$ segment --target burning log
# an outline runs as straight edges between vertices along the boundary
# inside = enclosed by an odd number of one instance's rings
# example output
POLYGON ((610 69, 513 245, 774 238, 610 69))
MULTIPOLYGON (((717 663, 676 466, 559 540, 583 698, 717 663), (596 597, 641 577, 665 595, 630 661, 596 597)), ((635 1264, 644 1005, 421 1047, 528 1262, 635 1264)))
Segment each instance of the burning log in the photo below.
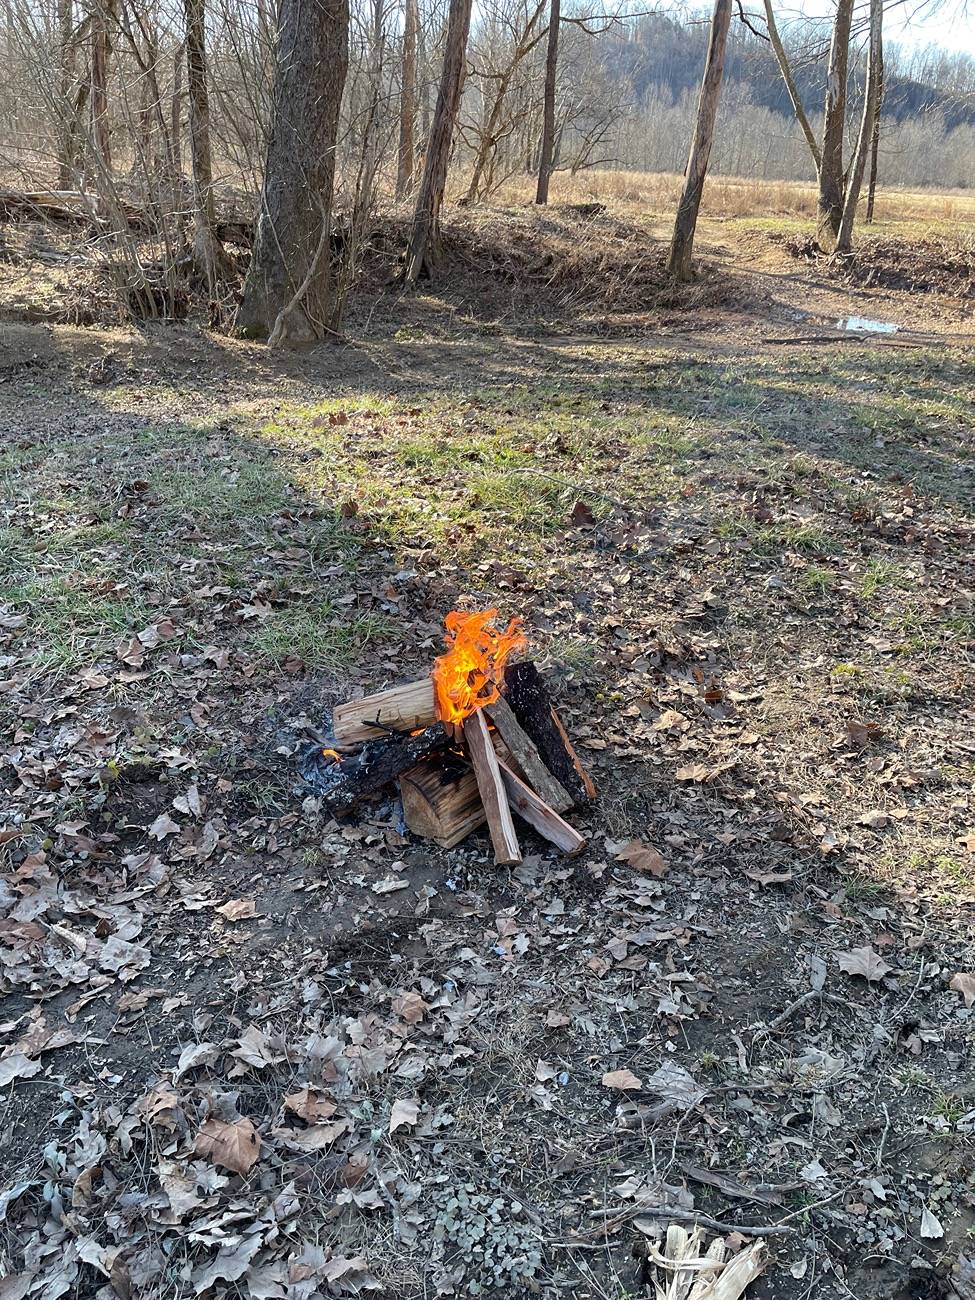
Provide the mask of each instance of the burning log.
POLYGON ((330 812, 335 816, 347 815, 365 797, 374 794, 431 755, 445 753, 454 742, 442 725, 436 724, 415 735, 400 733, 366 743, 356 755, 342 758, 335 751, 317 747, 308 754, 303 765, 305 779, 319 791, 330 812))
POLYGON ((577 855, 585 846, 586 840, 503 762, 498 763, 510 807, 542 836, 569 856, 577 855))
POLYGON ((468 766, 440 761, 426 761, 402 774, 398 780, 406 824, 414 834, 433 840, 445 848, 452 848, 486 820, 475 773, 468 766))
POLYGON ((578 804, 590 802, 596 798, 596 787, 577 756, 562 722, 552 702, 542 676, 532 662, 524 662, 508 666, 505 675, 505 697, 521 726, 535 744, 545 765, 578 804))
POLYGON ((339 748, 350 748, 393 732, 410 732, 431 727, 437 722, 433 680, 429 677, 421 680, 407 683, 337 706, 333 715, 332 733, 339 748))
POLYGON ((496 861, 500 864, 512 864, 520 862, 522 857, 507 798, 498 760, 493 747, 485 718, 481 710, 477 710, 464 721, 463 734, 476 777, 478 787, 494 849, 496 861))
POLYGON ((573 803, 572 797, 545 765, 536 745, 521 726, 507 700, 502 696, 485 710, 495 726, 514 761, 512 765, 547 805, 559 813, 571 807, 573 803))

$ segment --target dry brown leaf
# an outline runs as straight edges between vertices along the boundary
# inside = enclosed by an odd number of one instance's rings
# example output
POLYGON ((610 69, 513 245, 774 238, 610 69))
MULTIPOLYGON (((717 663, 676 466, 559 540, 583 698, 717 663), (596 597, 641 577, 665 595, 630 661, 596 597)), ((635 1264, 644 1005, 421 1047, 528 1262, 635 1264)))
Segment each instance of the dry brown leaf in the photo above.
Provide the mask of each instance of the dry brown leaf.
POLYGON ((836 954, 838 964, 843 971, 851 975, 861 976, 871 982, 879 981, 892 969, 871 946, 867 946, 836 954))
POLYGON ((589 505, 581 499, 577 499, 574 504, 569 514, 569 522, 576 526, 589 526, 595 523, 595 517, 589 505))
POLYGON ((27 1058, 22 1052, 15 1051, 0 1059, 0 1086, 5 1086, 14 1080, 20 1078, 29 1078, 39 1073, 42 1068, 41 1060, 27 1058))
POLYGON ((422 1020, 424 1015, 429 1008, 427 1003, 418 993, 411 991, 394 998, 391 1005, 393 1012, 408 1024, 415 1024, 422 1020))
POLYGON ((153 822, 148 829, 149 836, 159 841, 172 834, 179 833, 180 825, 172 819, 167 812, 162 812, 153 822))
POLYGON ((308 1152, 320 1151, 328 1148, 343 1133, 350 1128, 350 1120, 342 1119, 330 1124, 318 1124, 302 1129, 276 1128, 273 1135, 290 1148, 308 1152))
POLYGON ((256 913, 256 907, 253 899, 238 898, 230 900, 226 903, 214 909, 216 913, 233 922, 254 917, 256 913))
POLYGON ((337 1108, 335 1103, 322 1095, 306 1087, 284 1097, 284 1107, 310 1124, 329 1119, 335 1112, 337 1108))
POLYGON ((964 972, 958 972, 950 979, 949 986, 952 990, 961 993, 966 1007, 971 1007, 975 1001, 975 974, 964 972))
POLYGON ((878 809, 876 810, 870 810, 862 814, 858 819, 861 824, 873 829, 879 829, 889 824, 890 816, 887 812, 878 809))
POLYGON ((882 735, 882 728, 880 724, 872 722, 846 721, 845 726, 849 742, 858 748, 862 748, 882 735))
POLYGON ((712 773, 704 764, 693 764, 684 766, 678 769, 675 774, 676 779, 682 781, 692 781, 698 783, 702 783, 707 780, 712 773))
POLYGON ((648 873, 656 877, 662 877, 667 873, 668 869, 666 862, 658 850, 637 840, 633 840, 624 844, 615 856, 618 861, 624 861, 635 870, 648 873))
POLYGON ((407 1126, 412 1127, 417 1123, 419 1112, 419 1104, 416 1100, 404 1099, 398 1099, 393 1103, 389 1123, 389 1134, 393 1133, 401 1127, 407 1126))
POLYGON ((781 884, 788 883, 793 880, 793 873, 789 870, 780 872, 747 871, 745 874, 747 878, 751 879, 762 885, 781 884))
POLYGON ((601 1082, 603 1086, 609 1089, 623 1091, 636 1091, 642 1088, 642 1082, 629 1068, 605 1073, 602 1077, 601 1082))
POLYGON ((258 1159, 261 1148, 261 1139, 252 1121, 246 1118, 230 1123, 212 1117, 204 1125, 198 1134, 194 1146, 194 1153, 208 1158, 214 1163, 239 1174, 246 1175, 258 1159))

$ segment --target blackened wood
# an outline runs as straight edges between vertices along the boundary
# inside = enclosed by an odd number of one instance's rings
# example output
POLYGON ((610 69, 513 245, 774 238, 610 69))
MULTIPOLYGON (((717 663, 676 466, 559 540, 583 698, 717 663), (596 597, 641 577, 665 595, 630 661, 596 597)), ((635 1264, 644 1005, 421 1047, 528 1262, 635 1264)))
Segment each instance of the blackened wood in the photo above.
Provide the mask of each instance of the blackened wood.
POLYGON ((583 836, 569 824, 503 762, 498 762, 510 806, 515 812, 544 838, 568 855, 573 856, 582 851, 586 842, 583 836))
POLYGON ((479 710, 465 720, 463 727, 469 755, 474 769, 494 849, 496 861, 500 864, 513 864, 521 861, 521 853, 497 757, 494 750, 483 711, 479 710))
POLYGON ((545 764, 577 803, 592 802, 596 797, 596 787, 579 759, 550 697, 543 678, 533 663, 527 662, 508 666, 505 676, 505 696, 521 726, 535 744, 545 764))
POLYGON ((444 753, 454 742, 441 724, 436 724, 417 735, 399 734, 367 742, 358 753, 335 762, 334 752, 317 747, 306 755, 302 765, 302 775, 321 795, 330 812, 336 816, 346 815, 363 799, 395 781, 400 775, 432 755, 444 753))
POLYGON ((517 771, 544 802, 557 812, 564 811, 572 806, 573 798, 545 765, 536 745, 518 721, 510 705, 503 696, 487 707, 486 711, 514 758, 517 771))

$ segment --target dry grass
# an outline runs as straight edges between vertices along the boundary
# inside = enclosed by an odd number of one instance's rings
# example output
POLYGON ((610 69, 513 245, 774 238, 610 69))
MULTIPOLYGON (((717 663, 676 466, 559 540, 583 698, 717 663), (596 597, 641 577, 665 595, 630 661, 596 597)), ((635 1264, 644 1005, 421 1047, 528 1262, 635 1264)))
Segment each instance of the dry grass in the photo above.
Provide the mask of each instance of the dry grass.
MULTIPOLYGON (((682 179, 678 174, 595 170, 572 176, 561 172, 553 178, 551 197, 554 203, 599 202, 638 206, 649 215, 672 214, 679 195, 682 179)), ((817 208, 815 183, 726 176, 710 176, 705 189, 702 214, 713 219, 780 216, 813 217, 817 208)), ((975 221, 975 194, 967 191, 908 190, 881 188, 877 193, 876 214, 878 222, 921 221, 961 223, 975 221)), ((534 196, 534 179, 526 176, 509 179, 497 194, 498 203, 531 202, 534 196)))

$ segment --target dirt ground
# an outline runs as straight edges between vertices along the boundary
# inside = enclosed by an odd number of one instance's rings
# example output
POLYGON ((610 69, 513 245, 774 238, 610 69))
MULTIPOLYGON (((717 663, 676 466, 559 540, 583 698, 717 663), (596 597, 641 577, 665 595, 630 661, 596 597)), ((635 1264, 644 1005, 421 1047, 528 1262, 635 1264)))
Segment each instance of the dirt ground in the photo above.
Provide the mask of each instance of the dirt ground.
POLYGON ((342 1294, 629 1298, 653 1294, 654 1253, 669 1222, 697 1223, 741 1254, 764 1240, 768 1266, 746 1295, 777 1300, 968 1298, 975 1213, 972 914, 975 884, 972 302, 960 280, 914 291, 835 275, 746 223, 710 225, 701 244, 708 275, 687 300, 585 297, 576 283, 537 319, 524 284, 468 278, 406 298, 387 288, 355 306, 347 342, 285 357, 191 323, 83 328, 40 319, 71 273, 28 252, 23 227, 4 228, 10 271, 0 292, 0 1010, 3 1178, 0 1184, 0 1298, 224 1296, 300 1300, 342 1294), (523 865, 496 868, 483 832, 448 853, 404 835, 395 805, 380 801, 353 825, 332 822, 297 776, 297 760, 338 700, 427 672, 448 609, 492 606, 520 615, 599 788, 598 802, 568 815, 590 840, 582 857, 566 862, 526 832, 523 865), (893 335, 851 335, 836 326, 852 314, 897 323, 893 335))

